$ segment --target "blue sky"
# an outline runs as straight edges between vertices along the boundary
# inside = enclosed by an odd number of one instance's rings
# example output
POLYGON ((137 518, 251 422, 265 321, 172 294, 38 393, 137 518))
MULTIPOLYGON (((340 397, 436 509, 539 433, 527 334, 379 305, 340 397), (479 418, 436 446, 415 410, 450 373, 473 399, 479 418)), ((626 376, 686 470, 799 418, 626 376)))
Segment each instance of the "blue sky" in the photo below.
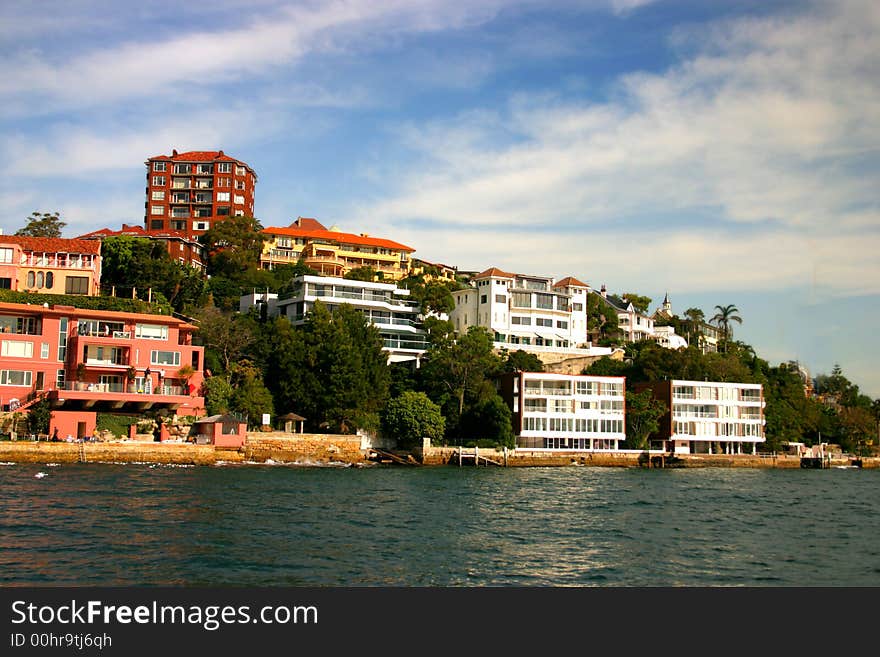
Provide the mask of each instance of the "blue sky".
POLYGON ((259 175, 254 211, 264 226, 287 225, 299 215, 410 244, 419 257, 477 271, 493 266, 525 273, 576 277, 614 292, 639 292, 659 302, 668 290, 675 311, 735 304, 744 320, 734 333, 773 363, 797 358, 816 375, 838 364, 869 395, 880 398, 880 361, 874 338, 880 321, 880 166, 880 5, 869 0, 802 2, 634 0, 332 1, 216 0, 212 3, 5 0, 0 7, 2 200, 4 233, 19 229, 33 210, 62 212, 68 236, 143 221, 146 158, 173 150, 222 150, 249 163, 259 175))

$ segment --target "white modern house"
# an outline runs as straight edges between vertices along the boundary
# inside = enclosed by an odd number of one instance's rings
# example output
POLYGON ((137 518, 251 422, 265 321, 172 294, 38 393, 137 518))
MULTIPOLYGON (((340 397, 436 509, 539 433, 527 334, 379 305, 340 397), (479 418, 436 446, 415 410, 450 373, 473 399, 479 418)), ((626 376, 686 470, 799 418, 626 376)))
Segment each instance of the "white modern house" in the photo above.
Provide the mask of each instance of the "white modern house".
POLYGON ((625 439, 625 381, 623 377, 607 377, 530 372, 512 372, 500 377, 500 394, 511 409, 517 448, 575 451, 616 451, 625 439))
POLYGON ((632 384, 635 391, 651 390, 654 398, 662 401, 668 410, 665 416, 661 418, 659 431, 651 437, 651 446, 675 453, 730 454, 755 453, 757 444, 765 442, 765 424, 764 409, 766 405, 761 384, 749 383, 679 380, 669 380, 657 382, 632 384))
POLYGON ((263 302, 267 303, 269 316, 283 315, 294 325, 302 325, 318 300, 322 301, 330 311, 343 304, 348 304, 363 313, 368 320, 379 329, 384 343, 384 349, 389 355, 389 363, 412 361, 418 366, 422 355, 428 349, 427 335, 422 326, 420 304, 409 298, 410 291, 399 287, 393 283, 370 282, 309 275, 295 277, 291 292, 280 295, 262 295, 258 293, 241 297, 240 308, 243 312, 252 305, 263 302))
POLYGON ((659 345, 665 348, 672 349, 676 349, 687 348, 688 344, 685 338, 675 333, 674 327, 670 326, 655 326, 653 330, 652 338, 656 340, 659 345))
POLYGON ((471 326, 482 326, 493 334, 496 348, 534 352, 538 355, 551 352, 578 355, 609 355, 612 349, 592 347, 587 337, 587 297, 589 286, 570 276, 556 282, 552 277, 511 273, 493 267, 473 276, 468 288, 452 292, 456 305, 449 318, 456 332, 465 333, 471 326))

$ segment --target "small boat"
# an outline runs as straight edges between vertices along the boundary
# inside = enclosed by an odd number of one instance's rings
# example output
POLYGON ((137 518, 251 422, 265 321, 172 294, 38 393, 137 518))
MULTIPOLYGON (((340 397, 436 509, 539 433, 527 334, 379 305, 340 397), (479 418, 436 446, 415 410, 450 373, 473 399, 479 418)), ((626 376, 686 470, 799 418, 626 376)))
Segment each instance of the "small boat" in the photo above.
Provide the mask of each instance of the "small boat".
POLYGON ((44 478, 44 477, 48 476, 47 473, 43 472, 39 472, 33 476, 35 476, 35 478, 44 478))

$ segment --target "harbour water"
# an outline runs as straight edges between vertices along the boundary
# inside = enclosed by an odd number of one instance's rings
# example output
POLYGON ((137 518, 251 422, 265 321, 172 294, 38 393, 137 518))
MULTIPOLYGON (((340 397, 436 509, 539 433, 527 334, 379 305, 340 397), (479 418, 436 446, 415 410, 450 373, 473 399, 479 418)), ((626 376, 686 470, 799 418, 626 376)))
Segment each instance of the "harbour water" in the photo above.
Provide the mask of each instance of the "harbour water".
POLYGON ((879 586, 880 578, 880 470, 787 470, 707 468, 663 470, 587 467, 523 468, 394 467, 180 466, 85 464, 0 465, 0 585, 260 586, 767 586, 879 586))

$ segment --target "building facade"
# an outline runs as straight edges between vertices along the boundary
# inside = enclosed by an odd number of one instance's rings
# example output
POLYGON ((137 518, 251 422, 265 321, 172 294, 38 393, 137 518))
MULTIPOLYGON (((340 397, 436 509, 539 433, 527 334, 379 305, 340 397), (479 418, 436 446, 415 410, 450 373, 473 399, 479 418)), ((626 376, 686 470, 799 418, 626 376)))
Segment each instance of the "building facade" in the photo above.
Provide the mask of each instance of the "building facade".
POLYGON ((254 302, 265 301, 270 309, 273 301, 275 312, 285 317, 295 325, 303 324, 316 302, 320 301, 331 310, 346 303, 364 314, 368 321, 378 328, 383 341, 383 349, 388 353, 389 363, 414 361, 418 367, 421 357, 428 348, 427 334, 421 323, 420 304, 409 299, 409 290, 399 288, 392 283, 357 281, 338 278, 304 275, 294 279, 292 291, 279 297, 275 302, 269 295, 248 295, 254 302))
POLYGON ((632 384, 636 391, 651 390, 652 396, 665 404, 667 411, 660 421, 660 429, 650 437, 651 447, 675 453, 730 454, 755 453, 757 444, 765 442, 765 426, 764 409, 766 405, 761 384, 679 380, 632 384))
POLYGON ((398 280, 408 275, 410 268, 410 254, 414 252, 413 248, 391 240, 374 237, 364 233, 360 234, 345 233, 333 228, 328 229, 315 219, 300 217, 287 227, 270 227, 263 230, 266 240, 260 262, 261 269, 270 269, 286 264, 295 264, 301 260, 308 266, 323 276, 341 277, 355 268, 372 267, 381 279, 398 280))
POLYGON ((149 158, 145 163, 147 167, 147 179, 144 228, 150 234, 178 233, 195 240, 207 231, 213 224, 230 216, 253 216, 255 187, 258 178, 253 169, 245 163, 227 155, 222 151, 192 151, 181 153, 174 149, 171 155, 160 155, 149 158))
POLYGON ((0 288, 38 293, 95 296, 100 294, 101 264, 100 243, 76 239, 12 236, 0 236, 0 288))
POLYGON ((4 411, 25 410, 27 405, 46 398, 52 407, 52 429, 58 426, 61 436, 87 437, 94 429, 97 412, 137 414, 160 409, 179 415, 204 416, 204 400, 200 392, 203 380, 204 348, 191 343, 195 326, 169 316, 83 309, 59 305, 36 306, 24 304, 0 303, 0 405, 4 411))
POLYGON ((500 377, 500 393, 512 412, 512 422, 518 448, 575 451, 618 450, 625 439, 625 377, 609 377, 557 374, 538 372, 512 372, 500 377))
POLYGON ((481 326, 493 333, 495 348, 533 352, 539 356, 543 353, 565 353, 575 356, 609 355, 612 349, 592 347, 587 336, 587 302, 588 286, 572 277, 567 277, 557 282, 551 277, 509 273, 493 267, 473 276, 468 287, 451 293, 456 305, 449 318, 457 332, 464 333, 472 326, 481 326))

